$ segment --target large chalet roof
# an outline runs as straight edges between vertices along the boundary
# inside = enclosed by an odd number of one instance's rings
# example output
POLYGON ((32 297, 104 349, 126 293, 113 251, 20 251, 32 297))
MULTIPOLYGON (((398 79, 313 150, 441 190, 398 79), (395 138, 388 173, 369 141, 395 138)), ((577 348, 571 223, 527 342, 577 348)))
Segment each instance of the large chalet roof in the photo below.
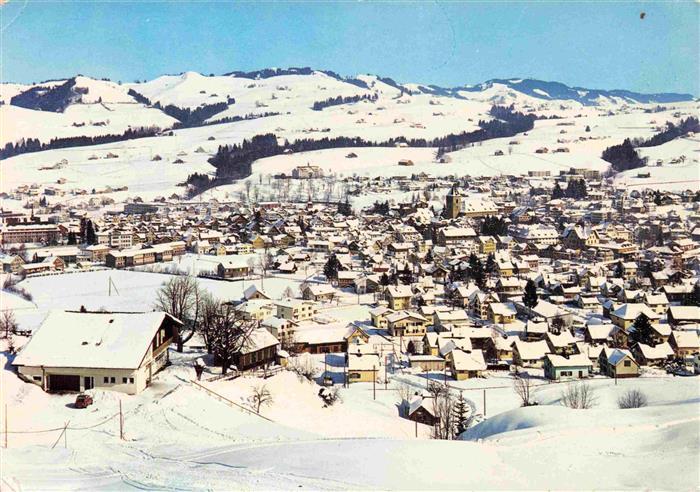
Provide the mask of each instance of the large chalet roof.
POLYGON ((13 365, 50 367, 138 369, 154 337, 164 320, 169 318, 177 324, 181 323, 164 312, 134 313, 86 313, 59 311, 51 311, 47 317, 14 360, 13 365))

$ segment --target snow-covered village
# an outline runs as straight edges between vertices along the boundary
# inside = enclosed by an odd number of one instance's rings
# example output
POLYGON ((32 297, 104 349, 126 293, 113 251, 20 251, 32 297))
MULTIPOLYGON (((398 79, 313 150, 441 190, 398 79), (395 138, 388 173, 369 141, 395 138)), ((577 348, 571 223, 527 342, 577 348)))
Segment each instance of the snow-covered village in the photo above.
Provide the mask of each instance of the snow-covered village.
MULTIPOLYGON (((265 68, 264 46, 243 61, 212 52, 201 60, 183 52, 186 72, 170 73, 151 51, 128 55, 156 66, 119 79, 121 59, 109 56, 110 42, 100 41, 72 73, 40 82, 64 65, 31 67, 14 63, 7 46, 0 90, 0 358, 0 490, 591 490, 696 490, 700 485, 700 128, 698 117, 698 4, 643 4, 610 4, 551 7, 619 15, 624 36, 648 38, 634 29, 666 29, 680 21, 696 42, 686 65, 692 87, 647 85, 631 77, 623 88, 601 72, 587 78, 571 67, 570 84, 543 80, 550 72, 523 68, 524 77, 474 79, 453 59, 444 70, 473 83, 435 85, 440 70, 400 63, 407 56, 379 43, 378 26, 368 26, 378 58, 388 49, 397 73, 347 75, 358 60, 312 58, 320 67, 265 68)), ((494 9, 519 9, 528 19, 542 8, 529 4, 431 6, 364 4, 296 5, 317 21, 325 9, 348 9, 337 30, 356 33, 356 14, 380 19, 390 12, 412 26, 410 17, 447 19, 459 51, 462 21, 480 26, 494 9)), ((1 6, 4 40, 35 31, 49 12, 69 22, 76 3, 48 7, 13 1, 1 6)), ((111 14, 153 20, 171 6, 135 5, 134 12, 104 4, 88 6, 83 22, 101 27, 111 14)), ((263 26, 287 6, 218 4, 222 22, 238 12, 263 26)), ((485 67, 494 77, 519 70, 492 59, 485 67)), ((142 25, 153 39, 171 39, 162 26, 142 25)), ((184 2, 180 7, 197 23, 199 14, 184 2)), ((644 64, 636 78, 656 78, 644 64)), ((671 51, 674 39, 658 41, 671 51)))

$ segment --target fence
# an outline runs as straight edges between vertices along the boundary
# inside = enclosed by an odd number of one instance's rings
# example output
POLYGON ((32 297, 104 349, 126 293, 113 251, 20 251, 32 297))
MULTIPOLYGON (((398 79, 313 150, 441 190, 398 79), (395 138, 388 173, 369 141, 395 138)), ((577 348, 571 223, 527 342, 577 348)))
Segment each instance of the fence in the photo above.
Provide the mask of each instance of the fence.
POLYGON ((209 395, 225 403, 234 408, 237 408, 245 412, 263 419, 269 422, 274 422, 274 421, 258 413, 251 409, 237 403, 210 389, 193 380, 191 382, 195 388, 202 390, 209 395))

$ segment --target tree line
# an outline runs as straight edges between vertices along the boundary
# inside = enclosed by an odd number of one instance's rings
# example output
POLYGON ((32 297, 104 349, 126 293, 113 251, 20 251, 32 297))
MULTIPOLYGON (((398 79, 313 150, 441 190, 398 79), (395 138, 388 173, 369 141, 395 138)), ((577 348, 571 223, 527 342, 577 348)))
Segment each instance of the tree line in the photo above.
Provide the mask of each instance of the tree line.
POLYGON ((378 99, 377 93, 370 95, 367 94, 363 95, 348 96, 344 97, 342 96, 332 97, 322 101, 318 101, 314 102, 312 106, 312 110, 317 111, 323 110, 325 108, 338 105, 356 103, 364 100, 374 102, 378 99))
POLYGON ((83 146, 88 146, 104 144, 128 140, 155 136, 160 133, 161 129, 156 126, 130 128, 121 134, 112 134, 93 136, 81 136, 53 138, 47 143, 43 143, 35 138, 22 139, 14 143, 7 143, 0 151, 0 159, 6 159, 21 154, 54 149, 58 149, 83 146))

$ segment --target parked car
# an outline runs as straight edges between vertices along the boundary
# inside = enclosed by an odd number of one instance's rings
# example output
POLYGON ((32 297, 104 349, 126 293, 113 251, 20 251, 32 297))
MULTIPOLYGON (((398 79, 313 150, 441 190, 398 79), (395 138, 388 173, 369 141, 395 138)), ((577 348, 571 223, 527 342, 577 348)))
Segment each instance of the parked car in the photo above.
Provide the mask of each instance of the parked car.
POLYGON ((93 397, 87 394, 80 394, 76 397, 75 404, 75 408, 87 408, 88 406, 93 404, 93 397))

